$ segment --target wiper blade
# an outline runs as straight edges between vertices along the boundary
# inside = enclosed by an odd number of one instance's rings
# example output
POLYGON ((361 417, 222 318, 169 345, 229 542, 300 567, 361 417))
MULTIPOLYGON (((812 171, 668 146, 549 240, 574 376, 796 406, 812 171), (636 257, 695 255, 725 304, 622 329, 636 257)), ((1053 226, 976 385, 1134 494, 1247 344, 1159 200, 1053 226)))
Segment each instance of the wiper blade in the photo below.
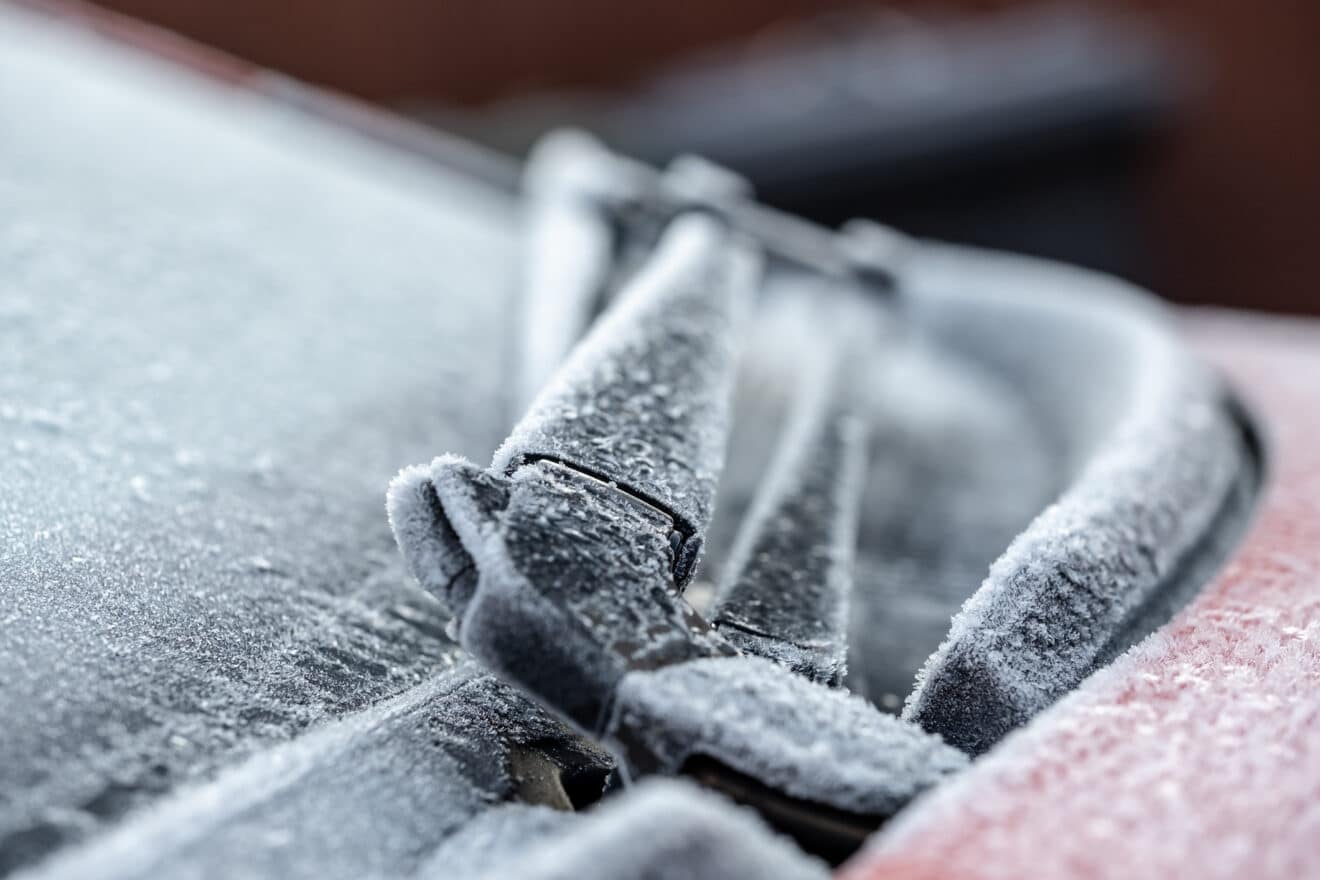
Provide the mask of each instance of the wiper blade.
MULTIPOLYGON (((685 210, 662 203, 647 215, 669 220, 653 249, 545 387, 486 469, 449 455, 402 474, 390 493, 390 515, 398 540, 418 580, 451 607, 461 645, 479 661, 613 751, 623 777, 686 773, 735 797, 752 798, 763 814, 818 852, 840 858, 911 797, 966 764, 965 756, 913 725, 881 713, 862 699, 816 682, 838 683, 843 673, 843 605, 855 526, 861 443, 840 415, 847 363, 833 363, 812 378, 779 460, 780 480, 771 483, 742 540, 752 554, 733 570, 717 610, 724 630, 715 630, 683 600, 710 520, 730 424, 730 403, 741 326, 758 286, 761 255, 780 260, 788 250, 740 229, 741 210, 724 210, 726 189, 704 203, 694 194, 685 210), (812 584, 779 604, 762 600, 790 584, 794 566, 812 584), (756 553, 791 552, 785 569, 772 571, 756 553), (787 665, 747 655, 759 651, 787 665)), ((819 266, 823 277, 856 286, 866 273, 836 277, 819 266)), ((861 238, 835 244, 844 253, 861 238)), ((854 265, 846 254, 829 266, 854 265)), ((646 236, 629 226, 634 243, 646 236)))
POLYGON ((437 592, 456 615, 462 646, 490 667, 599 737, 606 727, 617 683, 626 672, 704 656, 733 655, 737 651, 698 620, 681 597, 710 519, 723 450, 733 376, 735 327, 749 303, 757 267, 754 254, 711 218, 693 217, 679 221, 648 266, 591 332, 498 451, 489 470, 453 457, 438 458, 427 473, 407 473, 391 494, 391 514, 400 542, 421 583, 429 586, 471 566, 476 584, 451 580, 437 592), (421 506, 429 483, 437 504, 421 506))
POLYGON ((783 437, 731 550, 729 562, 710 614, 717 629, 743 652, 767 657, 814 681, 839 687, 846 673, 848 601, 852 586, 859 511, 865 489, 866 425, 855 412, 854 375, 877 335, 858 329, 877 324, 874 310, 847 309, 837 324, 854 328, 805 355, 783 437))

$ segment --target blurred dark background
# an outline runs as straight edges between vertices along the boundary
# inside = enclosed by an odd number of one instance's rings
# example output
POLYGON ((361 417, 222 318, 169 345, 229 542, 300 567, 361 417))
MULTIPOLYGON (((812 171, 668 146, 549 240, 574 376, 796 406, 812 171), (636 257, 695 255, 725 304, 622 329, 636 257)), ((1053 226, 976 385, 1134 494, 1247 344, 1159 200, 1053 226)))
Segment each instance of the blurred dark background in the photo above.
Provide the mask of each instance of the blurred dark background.
POLYGON ((620 149, 660 162, 682 150, 702 153, 747 173, 764 199, 832 223, 856 214, 874 217, 916 233, 1062 258, 1125 275, 1179 301, 1318 314, 1320 211, 1320 5, 1311 0, 1232 3, 1209 0, 1130 0, 1088 4, 977 2, 838 3, 801 0, 729 0, 721 4, 531 0, 283 0, 103 0, 103 6, 161 25, 260 65, 383 104, 490 145, 519 152, 543 129, 567 122, 589 127, 620 149))

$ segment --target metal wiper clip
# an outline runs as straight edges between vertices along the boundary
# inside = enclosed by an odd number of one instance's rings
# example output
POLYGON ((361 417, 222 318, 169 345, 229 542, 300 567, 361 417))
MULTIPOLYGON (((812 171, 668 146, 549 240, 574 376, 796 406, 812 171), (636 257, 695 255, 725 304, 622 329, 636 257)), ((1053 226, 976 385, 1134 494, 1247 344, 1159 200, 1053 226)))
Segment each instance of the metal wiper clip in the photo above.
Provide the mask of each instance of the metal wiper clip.
POLYGON ((615 753, 624 780, 646 773, 687 773, 761 810, 768 819, 827 857, 841 858, 911 797, 966 764, 962 753, 838 688, 844 669, 844 623, 863 455, 859 424, 846 417, 847 354, 805 359, 803 386, 773 467, 741 531, 714 606, 714 629, 683 600, 711 516, 727 438, 740 332, 767 261, 780 260, 823 274, 848 272, 854 261, 834 235, 759 208, 725 185, 693 187, 693 164, 664 177, 586 145, 569 180, 532 180, 532 253, 559 266, 532 266, 532 297, 552 294, 536 285, 557 277, 561 304, 595 297, 614 269, 591 261, 645 239, 648 223, 663 227, 636 269, 610 291, 609 304, 568 354, 486 469, 451 455, 403 472, 391 488, 388 507, 395 534, 415 577, 453 611, 461 645, 488 667, 615 753), (577 250, 557 253, 546 244, 555 235, 577 250), (601 183, 605 196, 583 201, 587 185, 601 183))

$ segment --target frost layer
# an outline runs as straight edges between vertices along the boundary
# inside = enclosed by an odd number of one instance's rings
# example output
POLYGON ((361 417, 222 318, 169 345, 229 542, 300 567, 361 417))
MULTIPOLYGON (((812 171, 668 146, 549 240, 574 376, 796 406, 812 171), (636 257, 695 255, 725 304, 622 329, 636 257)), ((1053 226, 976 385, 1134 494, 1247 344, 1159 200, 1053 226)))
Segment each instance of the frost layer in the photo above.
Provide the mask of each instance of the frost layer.
POLYGON ((920 792, 967 765, 967 757, 916 726, 880 712, 859 697, 815 684, 761 657, 698 659, 652 672, 628 673, 619 688, 614 727, 642 740, 668 773, 677 772, 686 760, 696 755, 709 757, 795 797, 862 815, 888 817, 920 792))
POLYGON ((504 379, 502 344, 516 250, 505 230, 514 217, 509 199, 473 181, 78 31, 6 6, 0 16, 0 397, 0 700, 6 719, 0 746, 0 873, 107 830, 176 789, 205 781, 264 749, 424 683, 455 662, 442 608, 412 584, 381 515, 381 488, 402 462, 427 460, 438 447, 485 454, 499 438, 504 379))
POLYGON ((749 304, 758 266, 753 253, 718 228, 714 220, 694 216, 677 220, 661 241, 654 256, 592 328, 494 456, 493 468, 503 471, 528 458, 549 456, 619 482, 680 517, 693 531, 702 531, 709 521, 727 435, 738 330, 749 304))

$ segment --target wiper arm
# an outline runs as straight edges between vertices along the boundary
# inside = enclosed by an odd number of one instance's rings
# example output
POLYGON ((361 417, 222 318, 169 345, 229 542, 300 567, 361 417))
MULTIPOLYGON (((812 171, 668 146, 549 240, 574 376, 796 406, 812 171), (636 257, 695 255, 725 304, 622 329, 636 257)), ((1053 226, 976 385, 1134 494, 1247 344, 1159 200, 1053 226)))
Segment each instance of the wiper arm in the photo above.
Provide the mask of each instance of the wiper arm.
MULTIPOLYGON (((710 520, 727 439, 740 329, 759 283, 761 264, 804 253, 741 228, 744 217, 774 216, 693 194, 684 207, 658 199, 641 214, 667 219, 656 245, 567 358, 485 469, 451 455, 403 473, 390 491, 389 509, 396 536, 417 579, 450 607, 462 646, 485 665, 615 753, 622 776, 685 773, 753 804, 815 851, 840 858, 912 797, 965 764, 966 756, 915 726, 881 713, 860 698, 815 682, 837 683, 843 672, 842 607, 855 515, 860 449, 837 415, 845 368, 834 364, 815 380, 778 462, 780 480, 772 482, 742 541, 752 553, 735 570, 717 606, 724 632, 712 628, 683 600, 710 520), (791 568, 813 582, 784 602, 761 601, 792 584, 791 568), (794 553, 777 572, 755 559, 758 550, 794 553), (785 665, 749 655, 760 651, 785 665)), ((827 274, 854 261, 845 254, 815 270, 840 284, 865 284, 865 273, 827 274)), ((642 232, 620 213, 634 243, 646 237, 642 232)), ((859 240, 833 246, 844 253, 859 240)))

